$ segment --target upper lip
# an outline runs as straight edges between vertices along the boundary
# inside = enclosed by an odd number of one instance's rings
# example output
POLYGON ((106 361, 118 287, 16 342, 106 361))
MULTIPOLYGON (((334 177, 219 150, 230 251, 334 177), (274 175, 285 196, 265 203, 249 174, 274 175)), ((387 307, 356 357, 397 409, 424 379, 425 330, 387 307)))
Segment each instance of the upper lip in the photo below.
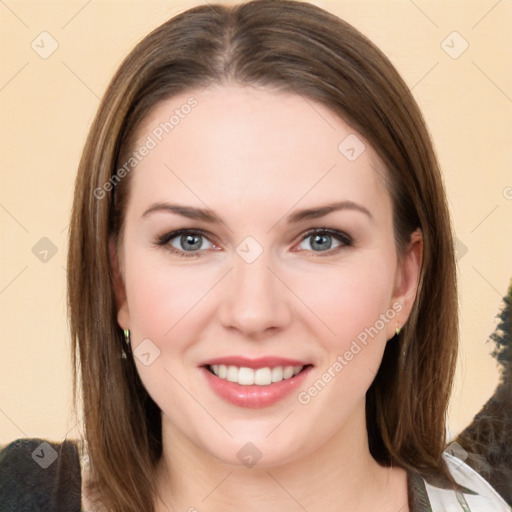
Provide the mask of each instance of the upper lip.
POLYGON ((245 367, 255 369, 268 367, 287 366, 305 366, 311 364, 305 361, 274 356, 269 356, 251 359, 241 356, 226 356, 224 357, 219 357, 205 361, 199 366, 225 365, 228 366, 245 367))

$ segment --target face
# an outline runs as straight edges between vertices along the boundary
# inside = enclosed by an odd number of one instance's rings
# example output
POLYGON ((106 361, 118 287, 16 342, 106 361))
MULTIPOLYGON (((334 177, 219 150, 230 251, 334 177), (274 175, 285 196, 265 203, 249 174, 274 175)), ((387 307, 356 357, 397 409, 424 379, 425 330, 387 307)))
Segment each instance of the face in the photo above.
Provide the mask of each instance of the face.
POLYGON ((391 200, 385 185, 385 168, 365 139, 325 107, 301 96, 233 85, 191 91, 159 103, 138 129, 136 166, 132 173, 122 241, 117 249, 119 277, 118 325, 130 329, 136 365, 144 386, 162 411, 164 434, 226 463, 242 465, 246 456, 260 458, 258 464, 271 466, 293 460, 364 431, 364 397, 379 367, 386 342, 407 319, 414 297, 421 257, 421 242, 412 244, 400 265, 394 244, 391 200))

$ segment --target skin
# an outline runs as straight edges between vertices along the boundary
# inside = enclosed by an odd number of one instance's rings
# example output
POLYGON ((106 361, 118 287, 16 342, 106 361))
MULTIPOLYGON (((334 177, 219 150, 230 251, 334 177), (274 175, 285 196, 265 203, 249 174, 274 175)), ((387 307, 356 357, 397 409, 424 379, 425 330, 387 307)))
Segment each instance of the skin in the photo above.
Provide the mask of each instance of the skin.
POLYGON ((148 338, 161 353, 148 367, 135 359, 143 384, 162 411, 164 453, 156 475, 161 499, 156 504, 158 510, 245 511, 371 511, 407 511, 406 473, 400 468, 381 468, 368 452, 364 397, 378 369, 386 343, 406 321, 415 298, 421 263, 422 245, 420 232, 414 232, 405 257, 399 261, 394 243, 391 200, 383 179, 387 172, 371 146, 347 124, 323 106, 298 95, 232 84, 183 93, 157 105, 139 128, 136 147, 192 95, 198 104, 132 171, 122 242, 112 250, 114 267, 118 268, 118 325, 130 329, 133 349, 148 338), (209 358, 230 355, 254 357, 273 355, 309 361, 314 367, 301 390, 307 390, 350 346, 353 340, 396 304, 402 308, 334 378, 306 405, 299 403, 296 392, 266 409, 239 408, 222 400, 209 387, 197 366, 209 358), (289 225, 285 218, 294 211, 343 200, 351 201, 367 209, 372 217, 352 208, 289 225), (164 211, 143 214, 155 204, 166 202, 211 209, 225 221, 216 225, 164 211), (185 253, 191 246, 180 244, 180 235, 164 246, 154 243, 159 236, 181 228, 206 231, 196 257, 185 258, 171 252, 170 246, 185 253), (320 248, 304 234, 312 229, 329 228, 348 234, 354 241, 351 246, 329 236, 320 248), (355 161, 349 161, 337 148, 348 134, 356 134, 367 147, 355 161), (236 253, 237 246, 249 235, 263 248, 263 253, 250 265, 236 253), (249 441, 263 454, 255 467, 245 468, 236 454, 249 441))

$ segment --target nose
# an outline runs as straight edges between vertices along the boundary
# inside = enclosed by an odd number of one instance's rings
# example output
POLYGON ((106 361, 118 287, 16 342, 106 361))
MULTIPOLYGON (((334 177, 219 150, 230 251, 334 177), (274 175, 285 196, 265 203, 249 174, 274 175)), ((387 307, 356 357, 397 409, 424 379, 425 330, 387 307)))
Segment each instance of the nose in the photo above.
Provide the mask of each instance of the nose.
POLYGON ((269 332, 281 329, 288 325, 291 319, 290 300, 293 295, 273 269, 267 252, 263 252, 256 260, 251 263, 246 262, 243 258, 235 255, 234 269, 226 277, 226 281, 223 291, 224 295, 219 311, 220 321, 226 329, 233 329, 253 338, 269 332))

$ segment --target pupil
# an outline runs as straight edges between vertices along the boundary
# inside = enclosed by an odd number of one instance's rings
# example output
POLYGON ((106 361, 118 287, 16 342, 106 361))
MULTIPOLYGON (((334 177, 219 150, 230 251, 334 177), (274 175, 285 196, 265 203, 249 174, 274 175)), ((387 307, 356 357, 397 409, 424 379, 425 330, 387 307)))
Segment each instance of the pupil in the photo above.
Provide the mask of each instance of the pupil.
MULTIPOLYGON (((330 236, 328 235, 320 235, 316 234, 318 235, 314 235, 314 241, 313 246, 315 243, 316 245, 318 241, 324 241, 330 236)), ((328 247, 320 245, 316 246, 318 247, 322 250, 325 250, 330 248, 330 244, 328 244, 328 247)))
POLYGON ((199 235, 193 235, 187 234, 189 235, 183 235, 182 238, 182 242, 184 242, 185 247, 190 241, 191 245, 195 245, 195 247, 191 247, 196 249, 200 247, 199 235), (196 243, 194 243, 194 240, 196 240, 196 243))

